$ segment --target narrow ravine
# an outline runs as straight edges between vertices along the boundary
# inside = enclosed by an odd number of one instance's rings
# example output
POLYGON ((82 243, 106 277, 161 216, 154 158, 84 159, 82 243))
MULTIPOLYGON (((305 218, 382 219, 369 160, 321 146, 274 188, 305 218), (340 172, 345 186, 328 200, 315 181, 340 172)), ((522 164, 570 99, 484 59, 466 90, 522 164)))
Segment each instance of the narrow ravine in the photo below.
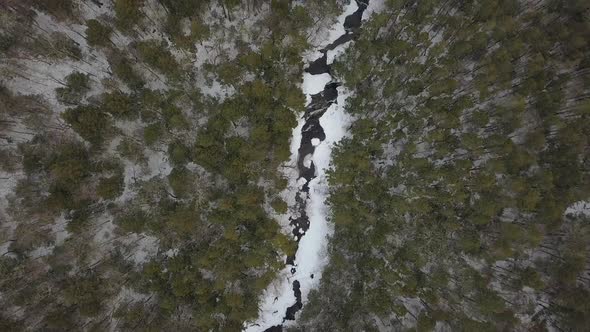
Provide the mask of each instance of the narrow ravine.
POLYGON ((308 63, 303 76, 302 89, 307 99, 306 110, 294 132, 292 152, 297 168, 296 180, 297 188, 294 205, 290 209, 295 212, 289 219, 293 235, 299 246, 294 256, 287 257, 285 271, 279 275, 279 283, 273 283, 273 289, 266 291, 258 321, 246 326, 246 331, 282 331, 284 325, 294 320, 306 301, 309 291, 317 285, 326 261, 327 236, 330 230, 327 219, 328 209, 325 205, 328 191, 326 172, 330 164, 332 147, 346 134, 347 118, 341 108, 347 96, 341 92, 341 83, 334 80, 331 74, 331 66, 334 60, 354 39, 361 25, 363 13, 367 8, 369 1, 352 0, 328 35, 323 45, 313 52, 314 56, 305 59, 308 63))

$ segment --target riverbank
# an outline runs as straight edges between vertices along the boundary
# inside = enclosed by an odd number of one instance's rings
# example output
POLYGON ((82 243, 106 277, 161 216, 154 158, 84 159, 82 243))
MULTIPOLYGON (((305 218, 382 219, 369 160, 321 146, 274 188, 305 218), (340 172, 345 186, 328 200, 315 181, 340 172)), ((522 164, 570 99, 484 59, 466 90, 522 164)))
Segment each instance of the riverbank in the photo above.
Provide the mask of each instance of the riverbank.
POLYGON ((261 306, 259 320, 246 326, 246 331, 277 331, 294 320, 306 301, 310 290, 318 286, 324 266, 327 264, 327 242, 332 229, 328 220, 329 210, 325 203, 328 194, 327 171, 330 166, 332 147, 344 137, 349 123, 349 117, 343 112, 347 95, 339 82, 335 81, 331 75, 331 65, 338 54, 341 54, 354 38, 356 32, 360 26, 363 13, 367 7, 367 2, 351 1, 319 47, 304 56, 304 60, 308 65, 303 76, 302 90, 306 97, 306 112, 300 115, 298 126, 294 129, 291 145, 291 164, 296 166, 297 173, 290 173, 290 190, 295 191, 294 199, 290 205, 292 215, 289 219, 292 235, 298 243, 298 249, 295 255, 286 259, 286 265, 277 278, 265 292, 261 306))

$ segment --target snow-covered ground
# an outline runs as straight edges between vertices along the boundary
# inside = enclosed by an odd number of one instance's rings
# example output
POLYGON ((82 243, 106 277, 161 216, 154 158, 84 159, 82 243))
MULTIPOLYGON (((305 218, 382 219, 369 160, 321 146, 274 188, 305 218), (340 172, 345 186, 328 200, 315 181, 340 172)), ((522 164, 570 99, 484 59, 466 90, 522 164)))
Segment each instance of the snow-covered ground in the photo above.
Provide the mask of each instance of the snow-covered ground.
POLYGON ((347 6, 345 6, 343 13, 338 17, 337 21, 329 31, 328 36, 322 45, 324 47, 334 42, 340 37, 346 33, 344 26, 344 24, 346 17, 353 14, 358 8, 357 1, 351 0, 347 6))
POLYGON ((564 213, 565 216, 572 215, 570 216, 581 217, 586 217, 586 218, 590 217, 590 202, 588 201, 579 201, 574 203, 567 208, 564 213))

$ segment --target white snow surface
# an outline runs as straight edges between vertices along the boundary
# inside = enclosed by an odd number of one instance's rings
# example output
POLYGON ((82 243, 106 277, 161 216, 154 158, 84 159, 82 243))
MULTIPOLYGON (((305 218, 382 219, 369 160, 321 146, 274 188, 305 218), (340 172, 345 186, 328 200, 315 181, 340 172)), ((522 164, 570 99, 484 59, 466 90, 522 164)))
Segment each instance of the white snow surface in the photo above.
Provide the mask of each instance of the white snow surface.
POLYGON ((130 258, 135 264, 142 264, 146 262, 157 254, 159 242, 159 239, 153 236, 145 235, 142 233, 139 239, 136 243, 136 247, 134 248, 133 253, 130 258))
POLYGON ((341 36, 345 34, 346 32, 344 28, 344 22, 346 17, 354 13, 358 8, 356 1, 350 1, 350 3, 344 8, 344 12, 338 17, 337 21, 330 30, 327 38, 321 45, 320 49, 332 43, 336 40, 341 36))
POLYGON ((319 93, 323 91, 326 84, 328 84, 332 79, 331 75, 327 73, 316 75, 312 75, 308 73, 304 73, 303 77, 302 92, 306 95, 307 99, 307 104, 311 103, 311 95, 319 93))
POLYGON ((373 14, 381 11, 386 8, 385 7, 385 1, 383 0, 370 0, 370 1, 365 11, 364 11, 362 20, 365 21, 369 19, 373 14))
POLYGON ((338 46, 334 49, 327 52, 327 59, 326 64, 330 65, 334 62, 335 58, 336 58, 343 54, 350 44, 352 42, 350 41, 338 46))
POLYGON ((306 211, 310 222, 310 226, 305 236, 301 238, 295 261, 297 271, 294 276, 301 283, 302 302, 306 304, 309 291, 319 285, 322 272, 328 261, 327 249, 328 237, 333 231, 333 224, 328 220, 330 212, 326 203, 329 193, 329 188, 326 174, 331 164, 331 155, 334 145, 347 135, 346 129, 351 120, 349 116, 344 112, 344 106, 347 94, 344 89, 339 87, 338 104, 332 104, 325 114, 320 119, 320 123, 326 134, 326 139, 317 146, 312 158, 314 164, 316 168, 316 177, 309 182, 310 189, 308 203, 306 211))
POLYGON ((578 217, 586 217, 586 218, 590 217, 590 202, 588 201, 580 201, 576 202, 571 205, 565 210, 564 215, 572 215, 578 217))
MULTIPOLYGON (((294 280, 300 281, 300 288, 304 305, 307 301, 310 290, 317 287, 321 279, 321 274, 328 261, 327 249, 328 237, 333 231, 333 227, 328 218, 330 212, 326 202, 329 192, 326 171, 330 168, 332 150, 335 144, 348 134, 346 130, 351 120, 350 116, 344 113, 344 106, 349 93, 344 87, 339 87, 337 103, 331 105, 326 112, 320 119, 320 123, 326 134, 326 139, 322 142, 315 137, 311 142, 316 148, 314 154, 310 158, 316 166, 316 176, 309 184, 310 190, 307 202, 306 211, 310 221, 310 226, 306 233, 300 240, 295 259, 296 272, 292 274, 290 265, 286 266, 264 292, 260 301, 259 317, 256 321, 245 324, 244 331, 263 331, 269 327, 281 324, 285 326, 294 325, 293 321, 283 321, 286 309, 297 302, 293 293, 292 284, 294 280)), ((297 178, 296 168, 298 156, 298 151, 301 141, 301 131, 305 122, 301 113, 297 126, 293 131, 293 136, 291 142, 291 157, 283 172, 290 177, 288 189, 289 193, 282 196, 289 197, 287 201, 290 207, 295 207, 295 194, 307 182, 302 178, 297 178)), ((318 50, 334 41, 345 32, 343 25, 345 18, 356 11, 357 6, 355 1, 351 1, 330 31, 327 38, 318 49, 310 51, 304 55, 304 61, 309 63, 322 55, 318 50)), ((313 75, 306 73, 303 76, 302 90, 306 96, 307 106, 311 101, 311 95, 321 92, 332 79, 329 74, 313 75)), ((346 43, 330 54, 331 62, 337 54, 341 54, 350 43, 346 43)))

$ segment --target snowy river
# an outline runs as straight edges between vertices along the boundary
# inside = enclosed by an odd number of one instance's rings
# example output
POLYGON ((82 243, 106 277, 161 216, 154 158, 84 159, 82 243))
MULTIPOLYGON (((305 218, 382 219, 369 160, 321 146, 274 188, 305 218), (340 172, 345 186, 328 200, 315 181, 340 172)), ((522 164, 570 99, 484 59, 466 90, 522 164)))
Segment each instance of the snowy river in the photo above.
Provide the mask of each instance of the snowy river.
POLYGON ((290 187, 296 190, 290 209, 293 213, 289 220, 292 233, 299 245, 295 255, 286 259, 286 266, 275 281, 266 289, 261 300, 260 315, 257 321, 245 325, 245 331, 282 331, 283 326, 291 325, 306 301, 310 290, 318 286, 322 271, 327 262, 327 238, 331 233, 331 227, 327 217, 329 210, 325 203, 328 193, 326 173, 330 165, 332 147, 345 136, 350 120, 344 111, 347 92, 331 75, 331 65, 336 57, 343 52, 353 39, 361 25, 363 14, 367 8, 369 0, 356 0, 347 5, 344 12, 329 31, 325 39, 318 48, 306 54, 304 61, 308 64, 303 77, 302 90, 307 99, 306 110, 299 120, 299 125, 294 129, 291 144, 292 162, 296 165, 297 173, 291 174, 290 187))

